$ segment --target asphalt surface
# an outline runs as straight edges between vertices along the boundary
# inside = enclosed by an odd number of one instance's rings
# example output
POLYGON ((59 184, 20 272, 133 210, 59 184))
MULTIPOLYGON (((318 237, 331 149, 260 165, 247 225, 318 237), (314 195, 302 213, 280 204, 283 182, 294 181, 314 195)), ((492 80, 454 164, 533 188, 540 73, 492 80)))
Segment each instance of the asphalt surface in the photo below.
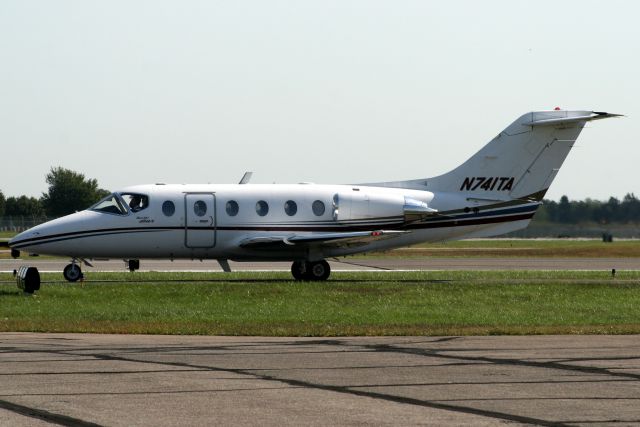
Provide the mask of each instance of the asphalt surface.
POLYGON ((3 333, 0 339, 0 425, 24 426, 56 424, 65 425, 258 425, 495 425, 507 423, 518 425, 627 425, 640 424, 640 336, 423 337, 291 338, 104 335, 3 333))
MULTIPOLYGON (((609 271, 613 268, 619 270, 640 270, 640 258, 535 258, 491 257, 442 257, 432 258, 420 257, 412 258, 390 257, 362 257, 358 258, 347 258, 336 261, 329 260, 333 271, 366 271, 429 270, 605 270, 609 271)), ((188 260, 141 260, 141 271, 223 271, 215 260, 194 261, 188 260)), ((61 272, 69 260, 34 257, 19 259, 0 259, 0 272, 10 272, 23 265, 35 266, 42 272, 61 272)), ((290 271, 291 263, 287 262, 230 262, 232 271, 290 271)), ((93 267, 82 266, 86 273, 93 271, 126 271, 126 264, 121 260, 110 260, 108 261, 92 261, 93 267)))

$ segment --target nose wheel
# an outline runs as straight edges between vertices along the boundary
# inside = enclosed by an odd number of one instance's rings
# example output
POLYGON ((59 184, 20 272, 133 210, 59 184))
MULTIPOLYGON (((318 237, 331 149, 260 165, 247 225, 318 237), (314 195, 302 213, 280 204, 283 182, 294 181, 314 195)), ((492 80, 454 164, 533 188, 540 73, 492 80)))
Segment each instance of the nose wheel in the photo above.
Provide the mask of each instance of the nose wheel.
POLYGON ((83 276, 80 266, 75 263, 71 262, 73 263, 67 265, 64 269, 63 271, 63 275, 66 280, 70 282, 75 282, 82 278, 83 276))
POLYGON ((295 280, 316 281, 323 281, 328 279, 331 271, 330 266, 327 261, 323 260, 312 262, 305 261, 294 261, 291 268, 291 272, 295 280))

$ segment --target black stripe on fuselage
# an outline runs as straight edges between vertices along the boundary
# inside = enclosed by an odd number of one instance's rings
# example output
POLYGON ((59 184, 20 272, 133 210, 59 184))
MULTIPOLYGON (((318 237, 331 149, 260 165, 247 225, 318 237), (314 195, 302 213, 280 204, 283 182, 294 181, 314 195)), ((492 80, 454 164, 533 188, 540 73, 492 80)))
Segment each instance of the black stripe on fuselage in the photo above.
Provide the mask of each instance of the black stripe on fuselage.
MULTIPOLYGON (((76 239, 111 235, 128 234, 132 232, 141 233, 164 231, 170 230, 172 228, 165 228, 161 229, 157 228, 152 229, 144 227, 132 227, 130 228, 106 229, 101 229, 87 230, 76 232, 53 235, 27 239, 22 240, 11 245, 11 249, 19 249, 30 246, 47 243, 51 243, 76 239)), ((177 227, 180 229, 184 229, 184 227, 177 227)))
POLYGON ((502 212, 483 212, 475 214, 466 214, 455 216, 441 216, 427 218, 425 221, 407 224, 403 222, 382 222, 374 224, 358 225, 345 225, 337 224, 330 226, 323 225, 311 226, 292 226, 288 224, 277 226, 250 225, 208 227, 187 227, 182 226, 170 227, 135 227, 87 230, 47 236, 36 237, 22 240, 11 245, 12 248, 18 249, 34 245, 64 241, 83 238, 141 232, 143 233, 171 231, 175 230, 206 231, 264 231, 291 232, 343 232, 366 231, 376 228, 399 229, 411 230, 478 225, 524 220, 532 218, 538 205, 529 206, 509 209, 502 212))

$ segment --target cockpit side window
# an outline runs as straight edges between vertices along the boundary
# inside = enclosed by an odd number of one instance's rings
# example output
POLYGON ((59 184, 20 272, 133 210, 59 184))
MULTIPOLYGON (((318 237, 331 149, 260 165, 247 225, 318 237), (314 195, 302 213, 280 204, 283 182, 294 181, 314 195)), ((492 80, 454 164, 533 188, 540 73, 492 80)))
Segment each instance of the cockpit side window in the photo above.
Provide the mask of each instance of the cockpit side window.
POLYGON ((135 213, 145 209, 149 206, 149 197, 145 195, 136 193, 121 193, 122 198, 132 212, 135 213))
POLYGON ((115 192, 106 197, 101 200, 97 203, 88 209, 95 211, 107 213, 121 215, 127 215, 127 208, 123 205, 122 201, 119 196, 115 192))

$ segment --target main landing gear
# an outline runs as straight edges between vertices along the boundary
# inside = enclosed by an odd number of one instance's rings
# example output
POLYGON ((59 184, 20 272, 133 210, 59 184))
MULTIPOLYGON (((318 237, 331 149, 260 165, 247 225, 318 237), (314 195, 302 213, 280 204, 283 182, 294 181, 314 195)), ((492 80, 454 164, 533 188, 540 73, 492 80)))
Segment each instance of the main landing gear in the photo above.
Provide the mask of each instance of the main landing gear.
POLYGON ((313 262, 305 261, 294 261, 291 268, 291 273, 296 280, 315 281, 324 281, 329 277, 331 269, 327 261, 322 260, 313 262))
POLYGON ((63 271, 63 275, 66 280, 70 282, 75 282, 83 278, 83 274, 79 265, 73 260, 71 264, 69 264, 65 267, 63 271))

